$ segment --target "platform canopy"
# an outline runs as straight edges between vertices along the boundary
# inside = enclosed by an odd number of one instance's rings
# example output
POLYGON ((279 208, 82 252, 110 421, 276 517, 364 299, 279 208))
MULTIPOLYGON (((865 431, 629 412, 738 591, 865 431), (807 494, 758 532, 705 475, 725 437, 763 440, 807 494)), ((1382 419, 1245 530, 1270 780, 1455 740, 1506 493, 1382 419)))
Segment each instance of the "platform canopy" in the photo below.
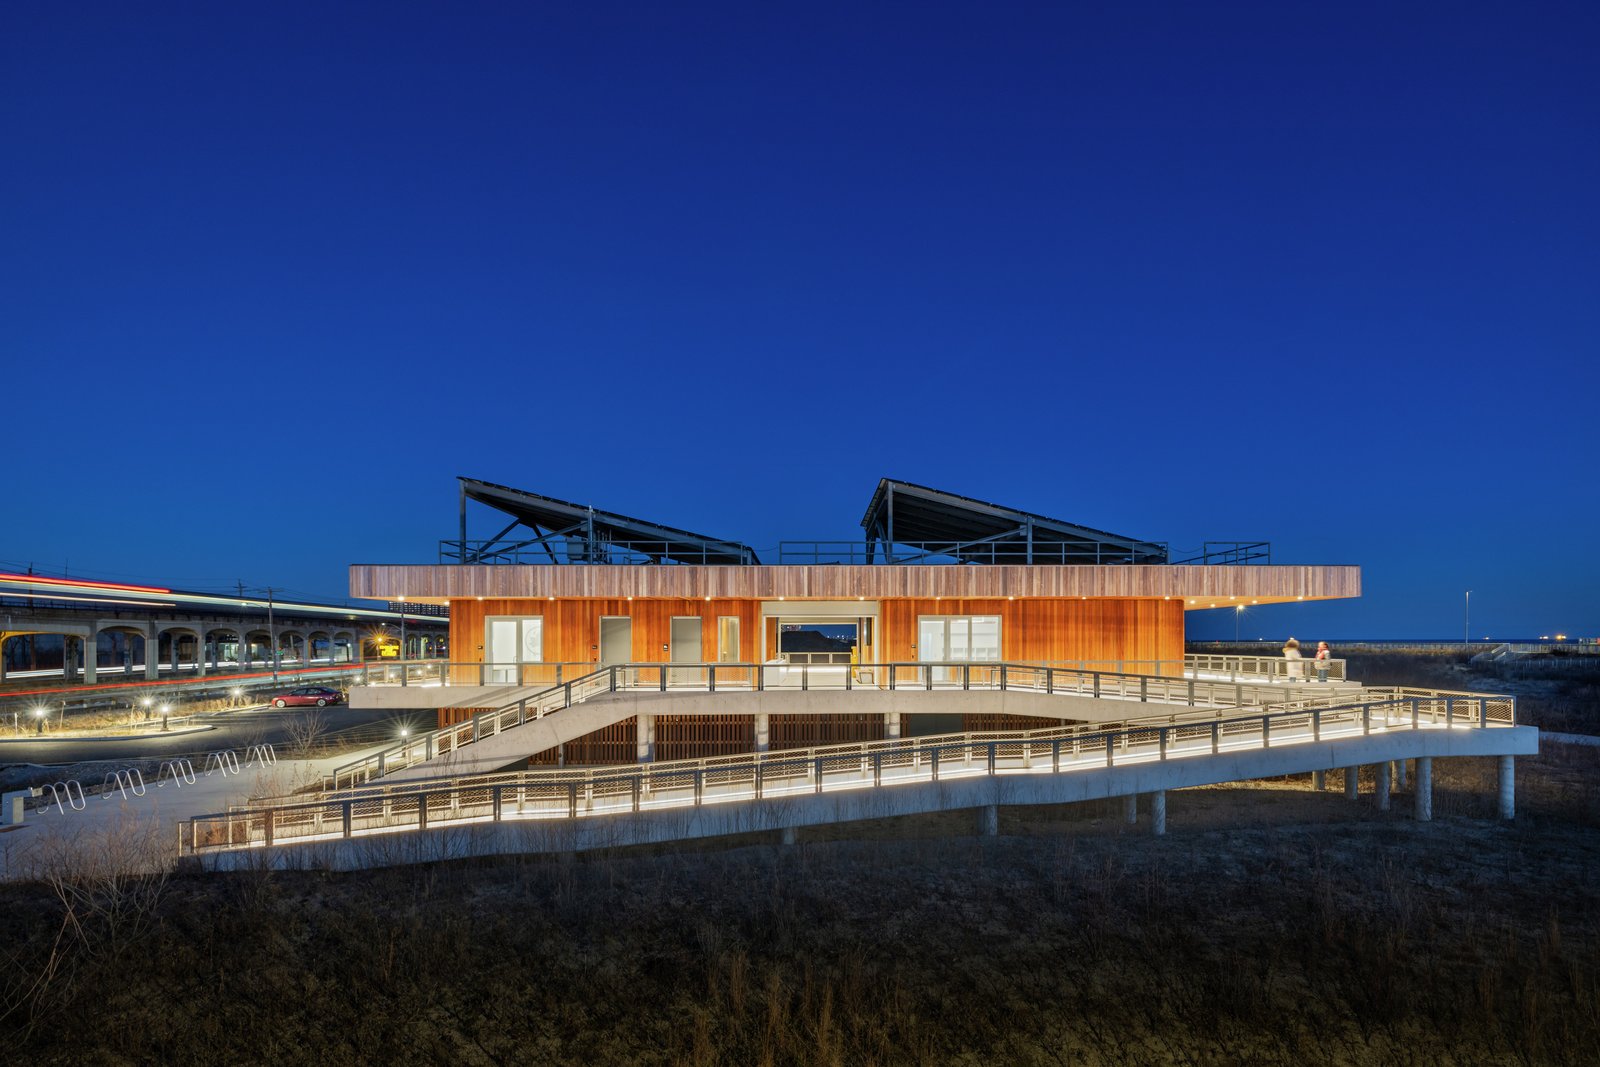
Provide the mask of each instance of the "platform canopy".
POLYGON ((867 533, 869 562, 881 550, 887 563, 924 562, 936 557, 963 563, 1106 565, 1111 564, 1163 564, 1169 561, 1166 546, 1092 528, 903 481, 882 478, 861 523, 867 533))
POLYGON ((657 523, 472 478, 460 477, 462 508, 462 540, 444 543, 443 556, 466 563, 539 562, 547 563, 606 563, 759 564, 755 551, 742 543, 727 541, 657 523), (465 507, 470 499, 510 516, 513 521, 488 541, 468 541, 465 536, 465 507))

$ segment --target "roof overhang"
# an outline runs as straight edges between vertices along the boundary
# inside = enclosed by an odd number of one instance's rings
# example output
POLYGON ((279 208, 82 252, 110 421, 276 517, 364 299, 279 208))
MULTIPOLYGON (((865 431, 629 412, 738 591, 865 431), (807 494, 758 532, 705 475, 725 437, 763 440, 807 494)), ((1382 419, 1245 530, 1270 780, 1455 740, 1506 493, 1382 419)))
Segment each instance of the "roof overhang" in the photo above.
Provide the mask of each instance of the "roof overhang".
POLYGON ((444 603, 457 598, 605 598, 882 600, 886 599, 1105 598, 1181 599, 1191 609, 1359 597, 1359 566, 1106 565, 1102 566, 1041 565, 943 566, 907 565, 682 566, 654 567, 611 565, 355 565, 350 567, 350 593, 355 597, 395 601, 444 603))

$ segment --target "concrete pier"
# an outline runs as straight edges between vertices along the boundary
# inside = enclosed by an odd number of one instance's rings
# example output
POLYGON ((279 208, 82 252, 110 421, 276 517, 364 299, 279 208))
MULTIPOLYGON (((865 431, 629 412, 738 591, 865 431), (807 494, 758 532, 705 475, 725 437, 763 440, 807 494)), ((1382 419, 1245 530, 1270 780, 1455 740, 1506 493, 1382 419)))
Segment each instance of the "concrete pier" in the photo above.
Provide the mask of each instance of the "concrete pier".
POLYGON ((1151 794, 1151 831, 1154 836, 1163 836, 1166 831, 1166 790, 1158 790, 1151 794))
POLYGON ((1407 760, 1403 759, 1394 761, 1395 775, 1395 787, 1400 790, 1407 789, 1407 760))
POLYGON ((1312 780, 1312 786, 1315 791, 1323 791, 1326 787, 1326 772, 1321 770, 1313 771, 1312 780))
POLYGON ((1375 765, 1376 779, 1376 805, 1379 811, 1389 811, 1391 807, 1391 763, 1386 760, 1375 765))
POLYGON ((1515 783, 1514 756, 1503 755, 1498 758, 1498 814, 1501 819, 1508 820, 1514 819, 1515 809, 1515 783))
POLYGON ((797 842, 797 829, 793 826, 786 826, 780 832, 780 838, 782 846, 794 846, 797 842))
POLYGON ((1344 794, 1347 800, 1356 800, 1359 794, 1359 767, 1350 766, 1343 768, 1344 794))
POLYGON ((998 805, 986 805, 978 809, 978 831, 981 837, 995 837, 998 833, 998 805))
POLYGON ((1418 757, 1416 761, 1416 783, 1414 795, 1414 816, 1417 821, 1426 822, 1432 820, 1432 757, 1418 757))
POLYGON ((1136 824, 1138 819, 1137 802, 1137 794, 1129 794, 1124 799, 1124 818, 1126 823, 1130 825, 1136 824))

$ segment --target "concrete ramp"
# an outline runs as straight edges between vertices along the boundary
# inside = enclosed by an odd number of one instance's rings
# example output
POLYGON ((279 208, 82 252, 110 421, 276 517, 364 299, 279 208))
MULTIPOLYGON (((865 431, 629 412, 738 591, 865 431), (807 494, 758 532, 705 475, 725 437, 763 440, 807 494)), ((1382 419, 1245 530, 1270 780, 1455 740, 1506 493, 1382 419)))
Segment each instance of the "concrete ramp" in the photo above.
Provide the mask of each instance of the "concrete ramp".
POLYGON ((536 753, 543 752, 636 715, 632 701, 620 700, 615 696, 601 696, 573 706, 555 711, 512 728, 480 739, 459 749, 383 776, 384 782, 463 776, 492 772, 536 753))

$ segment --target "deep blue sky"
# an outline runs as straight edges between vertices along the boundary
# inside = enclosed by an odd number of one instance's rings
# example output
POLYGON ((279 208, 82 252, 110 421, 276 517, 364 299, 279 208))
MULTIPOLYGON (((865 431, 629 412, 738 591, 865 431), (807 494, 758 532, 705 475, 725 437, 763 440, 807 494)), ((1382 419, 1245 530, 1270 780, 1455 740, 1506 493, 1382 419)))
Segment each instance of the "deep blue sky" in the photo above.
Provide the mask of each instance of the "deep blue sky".
MULTIPOLYGON (((783 538, 852 537, 878 476, 902 477, 1185 548, 1207 539, 1270 538, 1278 562, 1361 563, 1367 595, 1357 603, 1264 610, 1244 621, 1245 636, 1459 636, 1465 588, 1473 587, 1473 634, 1600 633, 1599 371, 1600 5, 1570 4, 776 5, 69 4, 13 1, 0 9, 0 381, 7 457, 0 562, 201 587, 247 582, 342 598, 348 562, 428 562, 455 526, 456 474, 468 474, 766 546, 783 538)), ((1233 635, 1233 619, 1200 613, 1190 632, 1233 635)))

